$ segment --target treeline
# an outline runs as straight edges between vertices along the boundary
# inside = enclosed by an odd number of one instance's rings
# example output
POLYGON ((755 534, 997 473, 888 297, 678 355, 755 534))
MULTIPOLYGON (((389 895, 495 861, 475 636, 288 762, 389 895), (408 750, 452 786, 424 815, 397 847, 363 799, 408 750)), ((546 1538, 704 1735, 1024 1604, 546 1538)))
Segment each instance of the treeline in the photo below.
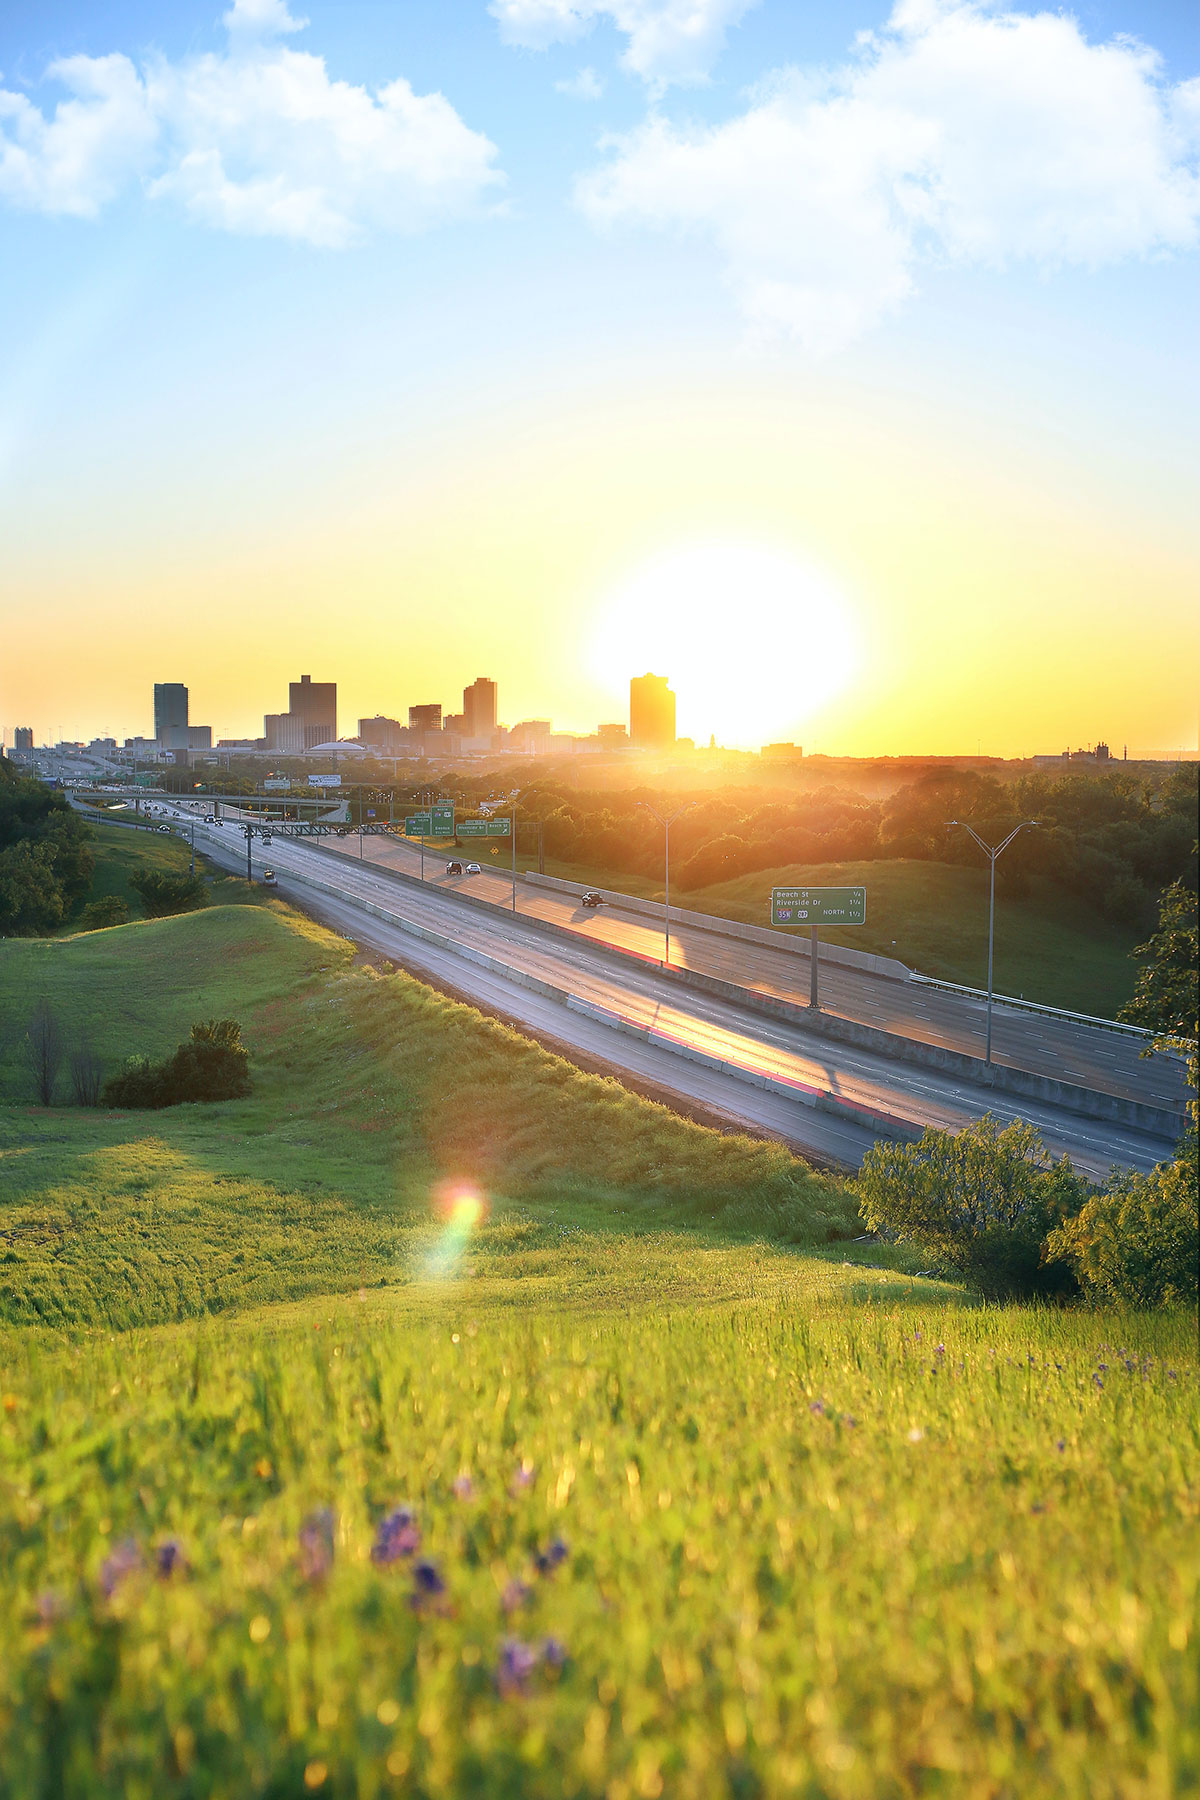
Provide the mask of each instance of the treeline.
MULTIPOLYGON (((983 857, 967 833, 948 821, 967 821, 992 843, 1023 819, 1038 819, 1039 829, 1021 834, 997 865, 997 884, 1008 894, 1022 894, 1038 879, 1048 880, 1088 901, 1116 922, 1143 928, 1153 922, 1158 894, 1174 880, 1196 884, 1197 764, 1186 764, 1156 777, 1119 769, 1087 776, 1030 775, 1008 784, 976 771, 934 770, 881 799, 834 787, 764 803, 758 794, 731 789, 704 795, 671 826, 672 885, 686 891, 777 866, 908 858, 981 868, 983 857)), ((521 793, 521 818, 540 820, 546 856, 607 872, 662 876, 663 828, 637 802, 656 798, 648 792, 581 793, 560 784, 544 783, 521 793)), ((672 810, 687 799, 673 796, 672 810)))
POLYGON ((63 795, 49 789, 43 782, 20 774, 7 759, 0 759, 0 936, 36 936, 57 928, 89 891, 94 867, 89 827, 71 811, 63 795))

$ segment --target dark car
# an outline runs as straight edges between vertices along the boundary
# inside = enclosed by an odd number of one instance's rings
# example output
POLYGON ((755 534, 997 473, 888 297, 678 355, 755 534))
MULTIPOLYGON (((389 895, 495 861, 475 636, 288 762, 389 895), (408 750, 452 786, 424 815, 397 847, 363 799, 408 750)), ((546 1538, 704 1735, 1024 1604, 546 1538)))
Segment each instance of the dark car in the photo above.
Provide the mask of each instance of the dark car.
POLYGON ((457 876, 463 875, 463 866, 461 862, 457 860, 452 860, 447 862, 445 871, 446 875, 457 876))
POLYGON ((598 893, 590 889, 582 895, 580 904, 586 908, 595 908, 605 904, 603 897, 598 893))

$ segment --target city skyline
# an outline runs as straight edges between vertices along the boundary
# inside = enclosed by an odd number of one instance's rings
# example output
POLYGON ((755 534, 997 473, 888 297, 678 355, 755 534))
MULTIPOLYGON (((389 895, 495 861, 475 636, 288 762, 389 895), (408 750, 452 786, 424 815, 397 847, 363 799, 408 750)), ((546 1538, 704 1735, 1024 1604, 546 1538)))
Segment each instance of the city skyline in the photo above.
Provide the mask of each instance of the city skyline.
POLYGON ((1196 747, 1200 353, 1196 346, 1200 63, 1185 9, 1169 0, 1094 0, 1084 17, 972 0, 698 2, 691 36, 659 0, 637 9, 419 0, 408 8, 271 0, 127 0, 102 8, 50 0, 0 17, 0 245, 21 276, 0 295, 0 594, 5 632, 0 718, 89 737, 138 712, 158 669, 187 670, 198 713, 223 737, 255 729, 262 685, 298 665, 337 667, 347 717, 370 716, 392 692, 435 693, 463 648, 502 685, 511 715, 580 730, 617 715, 630 669, 672 668, 682 734, 737 746, 792 738, 834 754, 1030 753, 1103 731, 1148 753, 1196 747))

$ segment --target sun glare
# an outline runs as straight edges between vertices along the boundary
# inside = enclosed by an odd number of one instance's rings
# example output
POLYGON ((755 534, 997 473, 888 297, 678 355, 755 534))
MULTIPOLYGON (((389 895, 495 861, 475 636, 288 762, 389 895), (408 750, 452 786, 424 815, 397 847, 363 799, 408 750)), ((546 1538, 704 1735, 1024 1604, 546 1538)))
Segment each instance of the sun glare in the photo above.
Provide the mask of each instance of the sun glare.
POLYGON ((851 606, 827 575, 788 554, 769 547, 721 540, 674 547, 639 565, 604 597, 597 611, 592 651, 593 672, 617 692, 626 692, 629 677, 647 671, 668 675, 678 700, 678 732, 706 743, 711 733, 723 744, 752 747, 777 739, 795 739, 814 715, 846 687, 859 663, 851 606))
POLYGON ((455 1181, 439 1184, 432 1196, 432 1209, 441 1226, 423 1261, 423 1272, 429 1277, 447 1277, 455 1274, 477 1228, 487 1215, 488 1205, 483 1196, 470 1184, 455 1181))

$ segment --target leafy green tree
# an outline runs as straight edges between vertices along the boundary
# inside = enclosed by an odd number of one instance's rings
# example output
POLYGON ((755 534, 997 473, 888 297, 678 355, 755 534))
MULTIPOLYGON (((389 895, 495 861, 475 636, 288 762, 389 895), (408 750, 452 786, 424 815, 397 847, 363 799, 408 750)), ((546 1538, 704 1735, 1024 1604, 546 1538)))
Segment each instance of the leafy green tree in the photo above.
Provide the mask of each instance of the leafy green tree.
POLYGON ((19 774, 7 759, 0 759, 0 935, 36 935, 55 928, 86 893, 95 867, 88 826, 71 811, 63 797, 38 780, 19 774))
POLYGON ((1084 1293, 1099 1301, 1139 1308, 1197 1302, 1200 1231, 1197 1209, 1197 1136, 1190 1132, 1177 1158, 1146 1173, 1130 1170, 1116 1171, 1103 1191, 1091 1197, 1077 1215, 1049 1234, 1047 1253, 1070 1264, 1084 1293))
POLYGON ((1158 930, 1132 953, 1142 964, 1134 996, 1120 1014, 1123 1020, 1149 1028, 1155 1035, 1149 1053, 1169 1051, 1187 1056, 1193 1088, 1197 1082, 1197 1042, 1200 1005, 1200 910, 1195 887, 1180 879, 1168 886, 1160 902, 1158 930))
POLYGON ((86 931, 122 925, 128 922, 129 910, 126 902, 120 895, 106 895, 87 903, 79 920, 80 929, 86 931))
POLYGON ((157 918, 176 915, 200 909, 207 904, 207 892, 202 878, 182 873, 176 874, 154 870, 139 870, 129 877, 129 884, 138 893, 148 918, 157 918))
POLYGON ((209 1103, 242 1097, 250 1091, 248 1054, 242 1042, 239 1022, 232 1020, 211 1020, 193 1025, 189 1041, 183 1044, 164 1063, 155 1063, 143 1055, 130 1058, 125 1067, 104 1084, 102 1100, 109 1107, 156 1109, 183 1103, 209 1103))
POLYGON ((1075 1289, 1070 1266, 1046 1254, 1047 1234, 1081 1209, 1090 1190, 1066 1158, 1054 1164, 1035 1129, 1019 1120, 1001 1130, 989 1114, 955 1135, 928 1128, 916 1144, 877 1142, 865 1157, 856 1186, 867 1227, 915 1244, 942 1267, 959 1275, 967 1285, 993 1298, 1064 1294, 1075 1289))

